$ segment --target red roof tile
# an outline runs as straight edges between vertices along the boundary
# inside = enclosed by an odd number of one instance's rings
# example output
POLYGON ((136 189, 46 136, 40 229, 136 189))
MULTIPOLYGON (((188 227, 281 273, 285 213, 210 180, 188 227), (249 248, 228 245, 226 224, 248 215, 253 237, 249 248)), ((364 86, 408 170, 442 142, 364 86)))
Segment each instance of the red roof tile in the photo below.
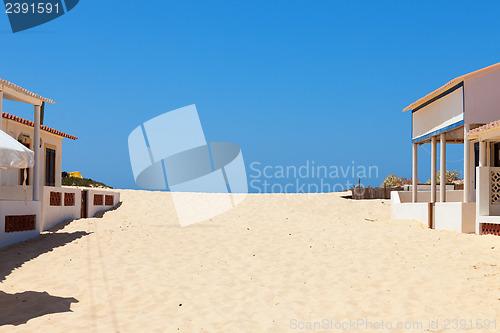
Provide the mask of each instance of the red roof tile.
MULTIPOLYGON (((4 118, 12 120, 29 126, 34 127, 34 122, 31 121, 20 117, 9 114, 10 113, 3 112, 2 116, 4 118)), ((41 130, 57 135, 63 137, 74 140, 77 140, 77 137, 57 130, 46 126, 45 125, 41 125, 41 130)))
POLYGON ((500 126, 500 120, 499 120, 492 122, 479 127, 469 131, 468 134, 468 135, 475 134, 482 132, 486 130, 494 128, 500 126))

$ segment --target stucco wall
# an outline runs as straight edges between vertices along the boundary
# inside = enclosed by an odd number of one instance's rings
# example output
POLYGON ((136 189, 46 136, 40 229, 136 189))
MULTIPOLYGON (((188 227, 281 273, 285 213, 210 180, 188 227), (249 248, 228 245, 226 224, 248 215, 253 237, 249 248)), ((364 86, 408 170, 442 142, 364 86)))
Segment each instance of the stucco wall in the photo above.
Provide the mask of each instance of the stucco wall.
POLYGON ((16 200, 21 201, 25 200, 25 195, 27 200, 32 200, 32 187, 27 185, 26 190, 26 194, 25 194, 23 186, 15 185, 17 186, 0 186, 0 200, 16 200))
POLYGON ((65 187, 44 187, 43 196, 42 219, 42 230, 45 231, 52 228, 58 224, 67 221, 80 218, 81 212, 81 190, 77 188, 65 187), (58 192, 62 194, 61 206, 50 206, 50 192, 58 192), (64 200, 64 193, 73 193, 75 197, 74 204, 73 206, 66 206, 64 200))
MULTIPOLYGON (((45 131, 40 131, 41 139, 41 155, 39 168, 40 172, 40 185, 45 185, 45 150, 47 146, 54 146, 56 150, 55 181, 55 187, 61 187, 62 159, 62 145, 63 139, 62 137, 45 131)), ((15 139, 18 140, 21 135, 24 134, 30 137, 32 144, 31 148, 33 151, 33 146, 34 128, 30 126, 8 119, 4 118, 2 122, 2 130, 4 131, 15 139)), ((0 186, 10 186, 19 185, 19 170, 0 170, 0 186)), ((32 169, 29 176, 31 185, 33 182, 33 173, 32 169)))
POLYGON ((99 212, 106 211, 111 209, 118 205, 120 201, 120 193, 112 191, 100 190, 88 189, 88 217, 91 218, 95 216, 99 212), (105 204, 103 201, 103 205, 94 205, 94 194, 106 196, 107 195, 113 195, 113 205, 110 206, 105 204))
MULTIPOLYGON (((446 192, 446 202, 459 202, 463 201, 463 190, 450 190, 446 192)), ((398 191, 398 197, 401 203, 412 203, 412 191, 398 191)), ((417 202, 427 203, 430 202, 431 196, 431 192, 426 190, 422 191, 419 190, 417 196, 417 202)), ((436 192, 439 193, 439 190, 436 192)), ((439 198, 439 194, 437 197, 439 198)), ((420 184, 419 187, 420 190, 420 184)), ((391 198, 392 200, 392 195, 391 198)))
POLYGON ((475 233, 475 203, 451 202, 446 203, 436 203, 434 209, 434 228, 438 230, 447 230, 465 233, 475 233))
POLYGON ((29 202, 21 201, 0 201, 0 247, 2 247, 18 242, 33 238, 40 234, 40 225, 41 221, 40 208, 40 202, 27 201, 29 202), (5 233, 5 217, 10 215, 36 215, 36 225, 35 230, 18 232, 13 232, 5 233))
MULTIPOLYGON (((435 203, 433 210, 433 225, 436 230, 447 230, 466 233, 471 233, 475 232, 475 217, 476 203, 464 203, 459 200, 463 198, 463 191, 450 191, 453 193, 448 193, 447 198, 454 199, 444 203, 439 202, 435 203)), ((399 192, 393 191, 391 194, 391 206, 393 218, 405 220, 412 219, 420 221, 429 226, 429 206, 430 192, 418 192, 420 200, 416 203, 411 203, 411 192, 399 192)))
POLYGON ((496 70, 482 75, 466 79, 464 83, 465 99, 465 108, 466 112, 465 117, 465 122, 470 124, 479 123, 487 123, 498 120, 500 119, 500 96, 499 92, 500 80, 500 71, 496 70))

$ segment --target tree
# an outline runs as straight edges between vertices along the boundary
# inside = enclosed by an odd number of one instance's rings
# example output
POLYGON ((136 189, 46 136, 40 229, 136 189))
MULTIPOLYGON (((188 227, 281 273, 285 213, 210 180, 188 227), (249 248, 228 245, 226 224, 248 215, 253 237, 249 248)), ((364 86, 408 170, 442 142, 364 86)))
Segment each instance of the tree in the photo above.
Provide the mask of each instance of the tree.
POLYGON ((387 188, 401 186, 412 183, 412 181, 406 178, 402 177, 397 177, 397 176, 393 174, 389 174, 384 180, 381 185, 381 187, 389 187, 387 188))
MULTIPOLYGON (((446 173, 446 183, 452 183, 460 179, 459 176, 458 172, 454 170, 453 171, 447 170, 446 173)), ((439 170, 436 174, 436 178, 437 184, 440 184, 441 177, 440 172, 439 170)), ((430 178, 427 182, 427 184, 430 184, 431 182, 430 178)))

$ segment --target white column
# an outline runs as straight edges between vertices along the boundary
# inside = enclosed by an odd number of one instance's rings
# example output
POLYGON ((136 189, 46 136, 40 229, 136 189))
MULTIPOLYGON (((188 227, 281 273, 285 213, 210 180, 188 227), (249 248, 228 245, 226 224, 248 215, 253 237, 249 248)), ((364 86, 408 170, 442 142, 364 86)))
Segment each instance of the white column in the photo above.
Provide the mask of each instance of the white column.
POLYGON ((487 141, 486 144, 486 166, 492 167, 491 166, 491 143, 487 141))
POLYGON ((2 129, 3 115, 3 91, 0 91, 0 130, 2 129))
POLYGON ((41 165, 40 164, 41 158, 40 153, 41 155, 40 148, 40 106, 35 105, 34 110, 34 140, 33 144, 35 164, 33 168, 33 201, 40 201, 40 181, 41 183, 40 174, 40 169, 41 165))
POLYGON ((417 159, 418 145, 417 143, 413 143, 413 153, 412 158, 413 162, 412 173, 412 202, 417 202, 417 186, 418 188, 417 179, 417 159))
POLYGON ((431 199, 430 203, 435 203, 436 201, 436 188, 437 180, 436 182, 437 162, 437 137, 433 136, 431 140, 431 199))
POLYGON ((468 202, 470 202, 470 140, 466 139, 467 134, 470 130, 470 126, 469 124, 465 124, 464 129, 464 194, 463 201, 467 203, 468 202))
POLYGON ((479 144, 479 166, 482 167, 486 166, 486 141, 480 141, 479 144))
POLYGON ((440 165, 440 201, 442 202, 446 202, 446 137, 445 133, 441 133, 440 136, 440 160, 441 158, 440 165))

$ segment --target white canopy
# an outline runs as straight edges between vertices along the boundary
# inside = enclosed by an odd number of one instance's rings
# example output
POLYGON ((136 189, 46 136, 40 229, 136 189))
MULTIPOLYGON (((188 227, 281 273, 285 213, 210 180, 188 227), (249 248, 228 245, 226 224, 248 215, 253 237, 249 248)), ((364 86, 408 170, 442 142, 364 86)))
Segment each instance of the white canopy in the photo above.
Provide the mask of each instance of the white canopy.
POLYGON ((0 169, 15 169, 28 168, 34 166, 34 152, 26 147, 20 143, 3 131, 0 130, 0 169))

